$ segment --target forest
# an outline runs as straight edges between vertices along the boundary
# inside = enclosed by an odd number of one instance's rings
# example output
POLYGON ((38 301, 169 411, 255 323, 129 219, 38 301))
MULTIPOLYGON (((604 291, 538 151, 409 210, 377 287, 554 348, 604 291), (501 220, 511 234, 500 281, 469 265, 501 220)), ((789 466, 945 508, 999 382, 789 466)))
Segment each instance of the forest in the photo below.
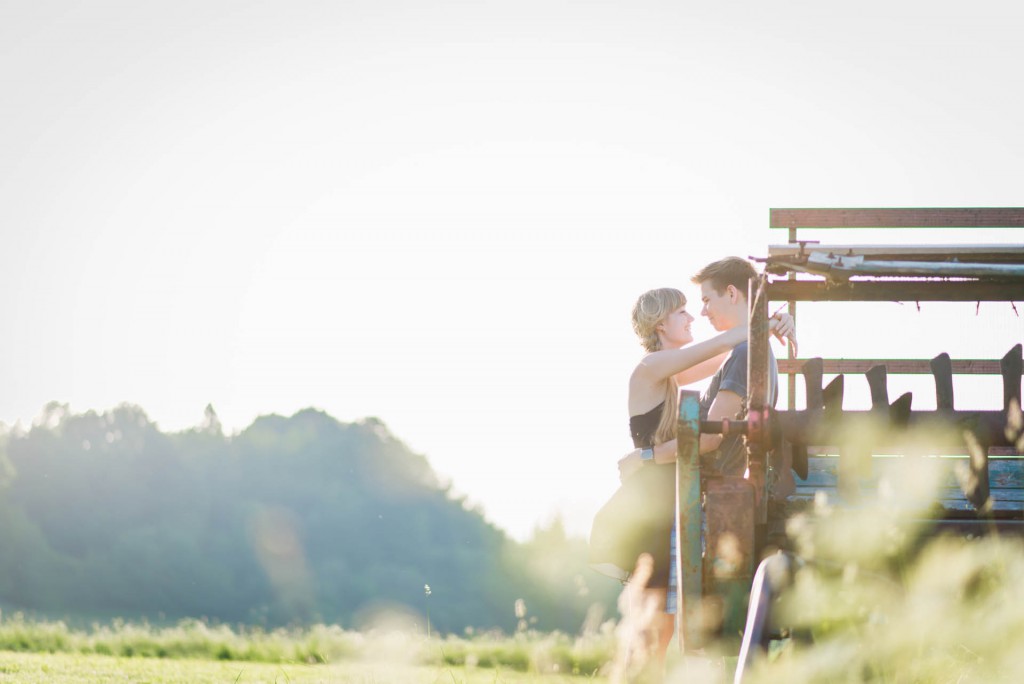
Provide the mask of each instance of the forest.
POLYGON ((439 480, 425 456, 413 453, 375 417, 346 424, 317 409, 305 409, 292 416, 263 415, 238 434, 226 435, 212 406, 200 426, 179 432, 162 432, 141 407, 125 404, 104 412, 72 413, 66 405, 51 402, 30 428, 6 428, 0 445, 0 610, 81 624, 119 619, 169 623, 185 618, 268 627, 324 623, 359 629, 383 615, 402 615, 416 625, 443 633, 496 629, 509 632, 524 628, 577 632, 587 617, 612 617, 619 585, 586 567, 586 540, 569 537, 557 519, 524 543, 513 540, 439 480))

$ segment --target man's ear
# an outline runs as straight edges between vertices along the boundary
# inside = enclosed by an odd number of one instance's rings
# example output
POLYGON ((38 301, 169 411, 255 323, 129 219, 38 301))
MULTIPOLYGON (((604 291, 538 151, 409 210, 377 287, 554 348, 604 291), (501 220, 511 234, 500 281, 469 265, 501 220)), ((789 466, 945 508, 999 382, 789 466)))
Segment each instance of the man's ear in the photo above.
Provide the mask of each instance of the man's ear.
POLYGON ((730 303, 735 304, 739 301, 739 290, 734 285, 728 284, 726 290, 727 288, 727 294, 729 295, 730 303))

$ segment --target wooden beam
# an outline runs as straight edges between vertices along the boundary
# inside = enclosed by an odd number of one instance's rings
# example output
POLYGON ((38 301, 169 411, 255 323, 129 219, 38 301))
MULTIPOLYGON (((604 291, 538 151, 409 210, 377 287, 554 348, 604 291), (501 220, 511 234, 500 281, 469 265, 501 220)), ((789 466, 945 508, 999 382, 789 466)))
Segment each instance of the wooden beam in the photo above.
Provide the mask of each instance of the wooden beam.
POLYGON ((1020 283, 1008 283, 981 281, 932 281, 916 280, 852 281, 839 284, 818 280, 782 281, 768 282, 768 300, 773 301, 895 301, 910 302, 943 301, 975 302, 988 301, 1024 301, 1024 293, 1020 283))
POLYGON ((974 228, 1024 227, 1024 207, 1004 208, 847 208, 843 209, 797 208, 770 209, 770 227, 775 228, 974 228))
MULTIPOLYGON (((888 374, 932 374, 930 360, 905 359, 823 359, 823 374, 863 374, 875 366, 884 365, 888 374)), ((961 359, 951 361, 952 373, 956 375, 1001 375, 1000 360, 961 359)), ((789 374, 801 373, 803 366, 809 359, 778 359, 778 373, 789 374)))

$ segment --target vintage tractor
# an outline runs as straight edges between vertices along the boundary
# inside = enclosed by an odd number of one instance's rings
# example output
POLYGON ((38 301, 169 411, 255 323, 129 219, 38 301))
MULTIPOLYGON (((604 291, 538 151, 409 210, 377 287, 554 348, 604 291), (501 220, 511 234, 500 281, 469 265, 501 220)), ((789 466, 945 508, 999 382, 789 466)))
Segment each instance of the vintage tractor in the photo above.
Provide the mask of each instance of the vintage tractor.
POLYGON ((796 238, 798 228, 1024 228, 1024 209, 772 209, 771 227, 789 229, 789 243, 770 247, 761 279, 751 285, 747 414, 741 421, 700 421, 697 392, 680 390, 677 464, 678 576, 682 578, 676 624, 682 651, 701 649, 715 633, 743 634, 736 680, 741 682, 744 668, 771 637, 767 616, 771 600, 766 564, 789 562, 781 555, 761 563, 769 541, 770 511, 788 510, 782 503, 805 501, 824 491, 838 501, 855 502, 882 463, 875 454, 890 454, 902 435, 912 430, 917 446, 936 454, 963 454, 963 459, 942 459, 942 465, 959 462, 962 477, 944 491, 941 502, 927 512, 936 526, 976 533, 994 529, 1011 533, 1024 533, 1024 464, 1007 429, 1010 414, 1021 401, 1022 347, 1018 343, 1000 360, 952 359, 945 353, 929 360, 788 358, 779 361, 779 371, 788 381, 788 407, 777 409, 768 404, 769 371, 768 320, 769 302, 788 302, 793 316, 799 301, 1011 302, 1024 300, 1024 245, 824 245, 796 238), (747 449, 747 476, 731 478, 704 473, 697 450, 700 433, 743 433, 747 449), (954 405, 954 374, 1001 374, 1003 389, 1002 404, 989 410, 957 410, 954 405), (911 373, 934 376, 936 409, 914 410, 910 393, 889 401, 886 375, 911 373), (871 408, 859 411, 843 409, 844 379, 847 374, 864 374, 870 390, 871 408), (807 407, 795 409, 795 375, 803 375, 807 407), (796 487, 784 498, 777 493, 792 470, 796 487), (870 441, 848 442, 842 435, 870 434, 870 441), (965 438, 976 443, 973 450, 965 448, 965 438), (824 375, 837 376, 823 388, 824 375))

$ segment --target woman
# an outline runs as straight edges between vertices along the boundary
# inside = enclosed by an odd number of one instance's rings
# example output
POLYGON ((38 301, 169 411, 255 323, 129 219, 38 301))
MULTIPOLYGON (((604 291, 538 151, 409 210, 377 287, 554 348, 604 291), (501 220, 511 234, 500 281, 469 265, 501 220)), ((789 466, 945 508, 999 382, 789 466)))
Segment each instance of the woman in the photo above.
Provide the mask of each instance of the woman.
MULTIPOLYGON (((644 601, 656 601, 660 609, 655 613, 656 657, 662 663, 672 637, 675 607, 667 602, 671 563, 670 544, 674 519, 675 478, 674 473, 674 449, 660 450, 659 458, 655 458, 653 447, 674 440, 678 409, 678 387, 710 377, 721 364, 731 349, 747 339, 747 327, 742 325, 722 333, 705 342, 692 344, 691 323, 695 318, 686 311, 686 297, 679 291, 667 287, 646 292, 637 300, 632 313, 633 328, 647 352, 630 376, 628 400, 631 433, 634 445, 640 450, 640 458, 628 456, 619 462, 623 485, 596 516, 591 537, 591 561, 596 570, 625 580, 641 554, 649 554, 653 562, 652 573, 644 593, 644 601)), ((785 314, 777 314, 770 320, 770 328, 776 336, 793 336, 792 318, 785 314)))

